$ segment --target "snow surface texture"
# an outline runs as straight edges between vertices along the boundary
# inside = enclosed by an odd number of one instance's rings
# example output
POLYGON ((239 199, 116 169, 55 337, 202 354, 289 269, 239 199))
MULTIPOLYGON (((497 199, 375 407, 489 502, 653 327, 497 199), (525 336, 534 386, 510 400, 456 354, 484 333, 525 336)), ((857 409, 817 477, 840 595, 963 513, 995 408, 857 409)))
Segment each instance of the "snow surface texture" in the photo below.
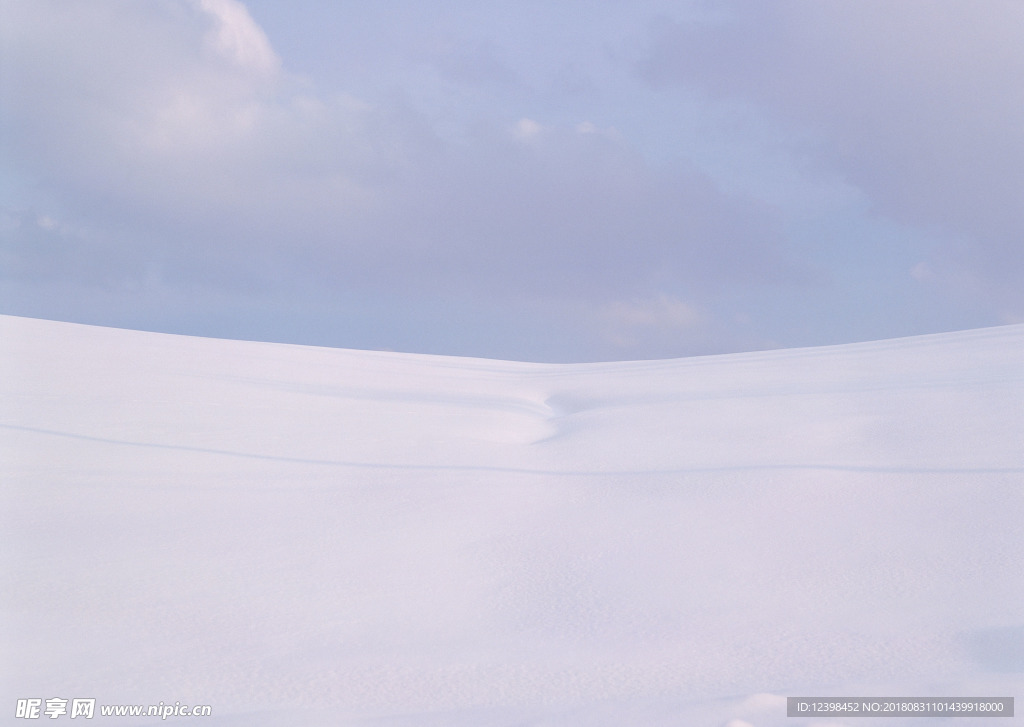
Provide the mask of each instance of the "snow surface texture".
MULTIPOLYGON (((646 362, 550 365, 191 338, 0 316, 0 477, 3 486, 2 709, 13 717, 16 698, 95 697, 99 704, 210 704, 206 725, 808 725, 785 717, 785 696, 1016 696, 1024 669, 1024 325, 852 345, 646 362)), ((889 720, 887 726, 948 724, 948 720, 889 720)), ((121 717, 111 724, 155 724, 121 717)))

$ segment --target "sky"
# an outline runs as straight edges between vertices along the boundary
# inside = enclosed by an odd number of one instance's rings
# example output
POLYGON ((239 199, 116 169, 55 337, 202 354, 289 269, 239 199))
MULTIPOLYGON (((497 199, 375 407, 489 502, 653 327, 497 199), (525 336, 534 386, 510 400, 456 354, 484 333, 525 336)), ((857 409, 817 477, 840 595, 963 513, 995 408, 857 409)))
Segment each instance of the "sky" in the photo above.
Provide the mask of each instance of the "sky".
POLYGON ((849 342, 1021 322, 1024 315, 1024 5, 1016 0, 858 0, 539 2, 256 0, 0 0, 0 313, 195 335, 549 362, 658 358, 849 342))

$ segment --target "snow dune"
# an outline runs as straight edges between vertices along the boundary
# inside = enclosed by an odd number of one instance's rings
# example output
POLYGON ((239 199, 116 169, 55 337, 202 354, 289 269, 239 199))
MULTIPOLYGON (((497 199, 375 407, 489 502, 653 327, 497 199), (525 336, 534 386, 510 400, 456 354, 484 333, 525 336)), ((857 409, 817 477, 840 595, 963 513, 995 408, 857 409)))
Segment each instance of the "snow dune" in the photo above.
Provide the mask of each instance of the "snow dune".
POLYGON ((785 696, 1014 696, 1024 671, 1024 325, 869 343, 662 361, 550 365, 191 338, 0 316, 0 480, 3 488, 2 699, 95 697, 98 704, 210 704, 209 725, 805 725, 785 716, 785 696))

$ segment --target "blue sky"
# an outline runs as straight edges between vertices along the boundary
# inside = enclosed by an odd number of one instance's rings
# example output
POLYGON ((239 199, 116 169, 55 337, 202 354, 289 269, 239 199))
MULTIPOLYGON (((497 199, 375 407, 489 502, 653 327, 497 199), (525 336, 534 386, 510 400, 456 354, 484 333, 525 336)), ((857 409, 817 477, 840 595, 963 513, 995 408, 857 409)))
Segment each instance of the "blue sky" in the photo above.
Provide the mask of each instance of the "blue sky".
POLYGON ((1024 314, 1024 4, 992 0, 629 2, 353 2, 253 0, 0 0, 0 312, 189 334, 544 361, 650 358, 844 342, 1020 322, 1024 314))

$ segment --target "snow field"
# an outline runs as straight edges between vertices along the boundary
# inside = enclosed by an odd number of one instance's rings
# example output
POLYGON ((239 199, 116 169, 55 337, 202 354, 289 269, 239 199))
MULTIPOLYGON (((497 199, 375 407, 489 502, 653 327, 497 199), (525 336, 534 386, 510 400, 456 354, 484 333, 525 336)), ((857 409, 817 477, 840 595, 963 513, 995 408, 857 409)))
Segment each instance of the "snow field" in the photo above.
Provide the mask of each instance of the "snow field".
POLYGON ((649 362, 548 365, 188 338, 0 316, 0 479, 3 489, 3 699, 88 696, 107 704, 173 702, 213 705, 212 725, 394 725, 811 724, 785 717, 785 695, 1011 696, 1024 670, 1024 531, 1024 325, 861 344, 649 362))

